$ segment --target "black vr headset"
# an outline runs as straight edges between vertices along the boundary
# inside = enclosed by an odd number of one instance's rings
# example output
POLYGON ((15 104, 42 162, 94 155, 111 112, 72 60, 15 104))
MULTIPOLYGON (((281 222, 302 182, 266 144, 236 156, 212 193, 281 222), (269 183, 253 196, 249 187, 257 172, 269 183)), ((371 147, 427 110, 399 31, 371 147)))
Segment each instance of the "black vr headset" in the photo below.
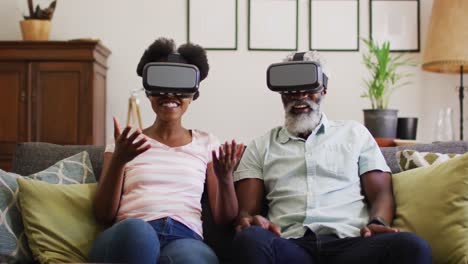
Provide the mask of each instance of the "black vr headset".
POLYGON ((200 73, 198 68, 194 65, 188 64, 184 58, 178 54, 170 54, 168 57, 168 62, 154 62, 148 63, 144 66, 142 76, 143 82, 143 86, 147 95, 149 96, 154 95, 163 95, 167 94, 185 97, 189 97, 195 95, 198 91, 200 80, 200 73))
POLYGON ((306 92, 310 92, 315 93, 320 92, 327 87, 328 78, 322 71, 321 65, 315 62, 307 61, 303 61, 303 59, 305 52, 295 54, 292 61, 273 64, 268 67, 267 72, 267 85, 270 90, 277 92, 283 93, 306 92))

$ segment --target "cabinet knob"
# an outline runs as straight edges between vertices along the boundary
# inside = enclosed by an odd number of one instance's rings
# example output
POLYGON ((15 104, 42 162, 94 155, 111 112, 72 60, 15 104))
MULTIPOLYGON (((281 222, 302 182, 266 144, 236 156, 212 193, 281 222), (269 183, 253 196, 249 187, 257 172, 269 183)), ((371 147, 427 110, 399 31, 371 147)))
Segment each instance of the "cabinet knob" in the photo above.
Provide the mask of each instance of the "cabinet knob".
POLYGON ((21 91, 20 98, 20 102, 23 102, 23 104, 26 100, 26 93, 23 89, 23 91, 21 91))

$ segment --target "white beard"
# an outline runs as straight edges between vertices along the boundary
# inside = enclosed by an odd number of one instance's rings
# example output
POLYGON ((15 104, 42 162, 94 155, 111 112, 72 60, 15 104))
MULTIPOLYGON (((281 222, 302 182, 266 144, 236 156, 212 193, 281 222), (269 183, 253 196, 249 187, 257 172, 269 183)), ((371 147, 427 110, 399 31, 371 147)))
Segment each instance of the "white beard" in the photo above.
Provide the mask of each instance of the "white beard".
POLYGON ((312 111, 307 113, 297 114, 293 114, 291 111, 295 103, 292 102, 285 106, 285 127, 291 134, 295 136, 304 135, 308 135, 317 127, 320 122, 322 114, 320 110, 320 100, 317 104, 311 100, 307 99, 301 101, 307 103, 310 107, 312 111))

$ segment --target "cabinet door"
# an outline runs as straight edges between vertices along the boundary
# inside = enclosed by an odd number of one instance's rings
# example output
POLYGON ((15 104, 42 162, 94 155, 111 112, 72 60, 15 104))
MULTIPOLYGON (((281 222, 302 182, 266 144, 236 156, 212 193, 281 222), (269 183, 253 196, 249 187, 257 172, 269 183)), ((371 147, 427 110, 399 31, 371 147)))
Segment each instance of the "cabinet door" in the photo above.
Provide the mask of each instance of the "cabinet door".
POLYGON ((59 144, 87 144, 82 140, 86 138, 87 124, 92 121, 89 114, 91 106, 88 102, 91 96, 87 90, 90 85, 90 71, 89 67, 86 63, 72 62, 42 62, 31 64, 32 80, 31 96, 32 102, 31 114, 32 134, 32 141, 48 142, 59 144))
POLYGON ((0 168, 8 171, 11 167, 11 159, 17 142, 27 141, 27 130, 26 103, 28 95, 26 83, 26 65, 22 63, 0 63, 0 168))

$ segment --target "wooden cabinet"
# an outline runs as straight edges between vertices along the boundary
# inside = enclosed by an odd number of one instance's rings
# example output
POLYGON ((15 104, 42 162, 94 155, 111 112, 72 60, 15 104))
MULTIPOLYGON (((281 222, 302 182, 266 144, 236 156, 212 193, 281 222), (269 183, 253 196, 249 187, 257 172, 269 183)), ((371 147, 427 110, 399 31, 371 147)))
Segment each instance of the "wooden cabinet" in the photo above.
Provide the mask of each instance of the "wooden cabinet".
POLYGON ((81 144, 100 145, 105 143, 106 78, 107 61, 110 51, 97 41, 47 41, 43 42, 13 41, 0 41, 0 169, 10 170, 12 157, 16 143, 30 141, 47 142, 59 144, 81 144))

